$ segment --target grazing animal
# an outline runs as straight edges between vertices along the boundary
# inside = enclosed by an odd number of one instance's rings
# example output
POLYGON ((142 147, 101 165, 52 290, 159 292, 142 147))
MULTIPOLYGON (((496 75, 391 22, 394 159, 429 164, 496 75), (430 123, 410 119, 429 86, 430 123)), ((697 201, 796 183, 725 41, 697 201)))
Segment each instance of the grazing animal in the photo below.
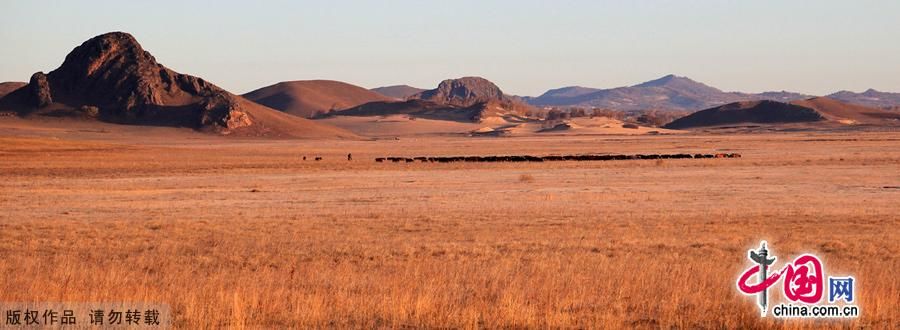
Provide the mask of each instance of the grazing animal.
POLYGON ((316 158, 315 156, 315 161, 321 161, 323 158, 319 156, 317 156, 316 158))
MULTIPOLYGON (((442 157, 415 157, 411 158, 401 157, 397 157, 375 158, 376 162, 382 162, 386 161, 397 162, 405 162, 409 163, 414 161, 447 163, 454 162, 534 162, 557 161, 596 161, 653 159, 651 160, 670 159, 687 159, 718 158, 740 158, 742 155, 735 153, 718 153, 714 154, 635 154, 631 155, 623 154, 608 154, 604 155, 596 154, 566 155, 536 156, 525 155, 513 156, 464 156, 442 157)), ((348 160, 352 157, 348 153, 348 160)), ((318 161, 322 157, 317 157, 318 161)))

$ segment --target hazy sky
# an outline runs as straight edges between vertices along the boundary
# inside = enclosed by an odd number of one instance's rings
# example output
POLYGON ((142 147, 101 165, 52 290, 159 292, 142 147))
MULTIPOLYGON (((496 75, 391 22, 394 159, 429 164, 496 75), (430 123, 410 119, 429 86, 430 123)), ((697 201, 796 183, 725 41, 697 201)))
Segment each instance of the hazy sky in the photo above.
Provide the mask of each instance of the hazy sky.
POLYGON ((70 50, 94 35, 117 30, 132 33, 159 62, 179 72, 200 76, 238 94, 284 80, 333 79, 369 87, 398 84, 432 88, 442 79, 473 75, 489 78, 510 94, 537 95, 548 89, 572 85, 611 87, 635 84, 674 72, 728 91, 789 90, 822 95, 843 89, 900 91, 900 1, 626 1, 520 1, 455 0, 451 1, 187 1, 0 1, 0 81, 25 81, 35 72, 56 69, 70 50))

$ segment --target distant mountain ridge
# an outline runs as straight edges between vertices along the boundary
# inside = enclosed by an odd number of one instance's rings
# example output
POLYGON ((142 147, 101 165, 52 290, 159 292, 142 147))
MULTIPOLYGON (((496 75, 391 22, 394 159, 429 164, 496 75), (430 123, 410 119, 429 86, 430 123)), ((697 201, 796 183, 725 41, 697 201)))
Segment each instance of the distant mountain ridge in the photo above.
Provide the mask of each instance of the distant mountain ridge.
POLYGON ((862 93, 857 93, 849 91, 842 91, 834 93, 828 96, 830 98, 849 103, 857 104, 870 107, 884 108, 897 109, 900 105, 900 93, 884 92, 878 91, 874 89, 869 89, 862 93))
POLYGON ((695 111, 733 102, 766 99, 780 101, 789 101, 812 97, 808 95, 783 91, 754 94, 735 92, 725 92, 718 89, 687 78, 670 74, 660 78, 632 86, 607 89, 600 89, 576 86, 553 89, 537 97, 529 97, 523 98, 529 103, 536 106, 580 107, 593 107, 627 111, 636 110, 664 110, 695 111))

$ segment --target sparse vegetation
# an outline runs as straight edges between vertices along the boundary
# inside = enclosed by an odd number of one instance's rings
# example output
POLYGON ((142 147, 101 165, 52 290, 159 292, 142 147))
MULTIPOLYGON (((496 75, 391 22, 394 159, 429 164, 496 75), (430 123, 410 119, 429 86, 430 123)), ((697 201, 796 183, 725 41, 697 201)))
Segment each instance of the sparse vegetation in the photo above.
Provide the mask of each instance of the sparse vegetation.
POLYGON ((553 121, 564 120, 570 118, 568 112, 564 112, 561 110, 556 109, 552 109, 547 112, 547 114, 545 118, 547 121, 553 121))
POLYGON ((628 118, 628 114, 623 111, 621 111, 610 109, 593 109, 591 112, 591 117, 605 117, 620 120, 624 120, 628 118))
POLYGON ((587 117, 587 111, 583 108, 573 108, 569 110, 569 116, 573 118, 583 117, 587 117))
POLYGON ((685 111, 663 110, 648 110, 639 113, 634 119, 635 122, 641 125, 653 127, 660 127, 677 119, 688 115, 692 112, 685 111))
POLYGON ((900 268, 898 190, 881 188, 900 174, 900 150, 896 146, 897 133, 853 133, 810 137, 804 133, 778 134, 636 137, 572 137, 477 140, 434 137, 385 141, 239 141, 202 137, 171 148, 146 143, 147 137, 102 135, 104 142, 43 138, 0 138, 0 252, 0 301, 150 301, 170 304, 179 328, 446 328, 791 328, 897 328, 900 300, 896 270, 900 268), (857 275, 861 319, 835 322, 761 320, 753 301, 734 290, 735 277, 746 265, 746 250, 766 238, 779 258, 814 251, 824 258, 826 271, 857 275), (462 149, 481 154, 594 153, 599 147, 613 153, 688 152, 740 147, 744 159, 668 161, 663 169, 649 161, 600 162, 410 164, 400 167, 365 161, 382 154, 456 154, 462 149), (527 189, 510 187, 510 173, 537 173, 554 178, 534 181, 527 189), (301 161, 298 153, 323 155, 322 162, 301 161), (354 162, 341 159, 352 149, 354 162))
POLYGON ((588 117, 592 118, 597 117, 604 117, 629 122, 638 125, 653 127, 660 127, 677 119, 692 113, 688 111, 654 109, 630 111, 623 111, 610 109, 596 108, 590 110, 578 107, 571 107, 569 108, 553 108, 543 113, 543 119, 554 122, 573 118, 588 117))

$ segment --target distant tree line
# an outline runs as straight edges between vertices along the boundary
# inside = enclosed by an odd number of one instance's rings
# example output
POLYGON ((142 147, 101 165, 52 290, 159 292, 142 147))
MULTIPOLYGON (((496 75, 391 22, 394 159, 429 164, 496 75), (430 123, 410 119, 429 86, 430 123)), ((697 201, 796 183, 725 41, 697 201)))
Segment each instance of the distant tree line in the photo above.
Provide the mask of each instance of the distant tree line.
POLYGON ((552 108, 529 112, 527 116, 540 118, 550 122, 556 122, 566 120, 573 118, 588 117, 592 118, 597 117, 605 117, 643 126, 660 127, 675 120, 692 113, 688 111, 679 111, 655 109, 646 110, 624 111, 611 109, 601 108, 565 107, 567 108, 552 108))

